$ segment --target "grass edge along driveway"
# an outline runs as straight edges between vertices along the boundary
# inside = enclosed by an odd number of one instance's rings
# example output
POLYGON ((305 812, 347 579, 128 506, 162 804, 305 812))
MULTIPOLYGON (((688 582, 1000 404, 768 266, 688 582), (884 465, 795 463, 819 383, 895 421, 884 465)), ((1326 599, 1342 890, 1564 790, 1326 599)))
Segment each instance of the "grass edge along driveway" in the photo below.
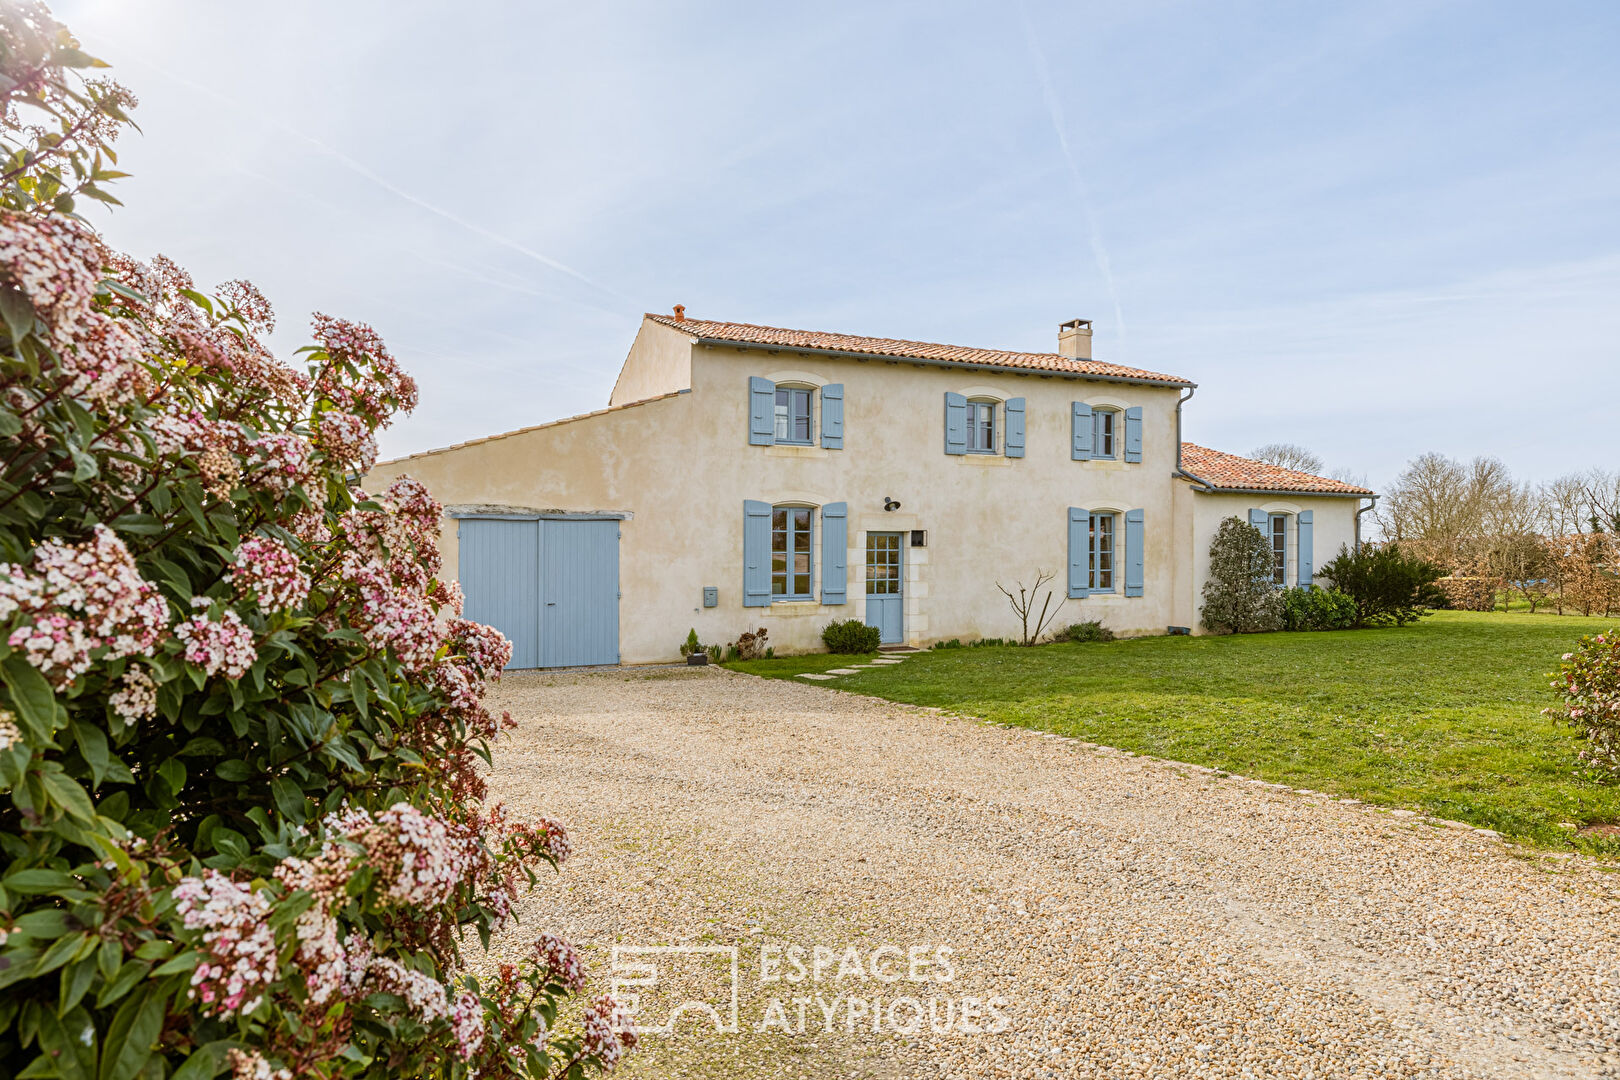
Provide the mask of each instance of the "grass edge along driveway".
MULTIPOLYGON (((1408 627, 1320 633, 1282 633, 1220 637, 1147 637, 1100 644, 964 648, 912 654, 901 664, 863 670, 816 684, 1054 733, 1159 757, 1467 822, 1539 846, 1620 857, 1620 838, 1576 834, 1567 824, 1620 823, 1620 785, 1599 783, 1580 774, 1576 733, 1539 713, 1551 701, 1546 676, 1579 636, 1610 628, 1596 618, 1441 612, 1408 627)), ((773 679, 861 663, 866 657, 811 655, 726 664, 732 669, 773 679)))

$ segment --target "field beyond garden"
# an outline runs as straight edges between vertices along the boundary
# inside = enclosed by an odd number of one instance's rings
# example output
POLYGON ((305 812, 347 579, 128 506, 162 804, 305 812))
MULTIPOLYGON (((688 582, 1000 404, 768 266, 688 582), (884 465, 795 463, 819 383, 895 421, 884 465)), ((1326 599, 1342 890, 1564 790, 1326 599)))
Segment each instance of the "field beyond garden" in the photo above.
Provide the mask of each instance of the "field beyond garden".
MULTIPOLYGON (((1576 830, 1620 821, 1620 786, 1598 783, 1580 774, 1576 733, 1539 713, 1552 702, 1547 675, 1579 636, 1609 628, 1601 619, 1442 611, 1406 628, 1317 633, 1279 633, 1225 637, 1155 637, 1096 644, 959 648, 911 655, 903 664, 862 670, 822 685, 928 706, 1389 806, 1410 808, 1484 827, 1539 845, 1620 856, 1620 839, 1576 830)), ((860 662, 861 657, 814 655, 728 664, 736 670, 779 679, 860 662)))

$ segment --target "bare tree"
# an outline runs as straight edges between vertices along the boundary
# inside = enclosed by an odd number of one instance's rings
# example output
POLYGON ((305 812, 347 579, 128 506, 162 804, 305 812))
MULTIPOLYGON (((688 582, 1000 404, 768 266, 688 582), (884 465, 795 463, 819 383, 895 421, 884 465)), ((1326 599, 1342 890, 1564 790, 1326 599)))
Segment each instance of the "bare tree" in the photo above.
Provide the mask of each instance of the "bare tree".
POLYGON ((1589 526, 1585 488, 1585 477, 1579 474, 1568 474, 1542 485, 1538 492, 1538 530, 1545 535, 1556 538, 1569 536, 1586 531, 1589 526))
POLYGON ((996 581, 996 588, 1006 596, 1014 612, 1021 620, 1022 644, 1026 646, 1035 644, 1066 601, 1066 597, 1060 598, 1056 607, 1050 607, 1054 590, 1048 588, 1043 600, 1040 595, 1042 589, 1055 579, 1056 573, 1038 569, 1036 581, 1028 588, 1021 582, 1016 583, 1017 596, 996 581), (1035 627, 1032 634, 1030 627, 1031 617, 1035 617, 1035 627), (1034 607, 1040 601, 1039 613, 1035 612, 1034 607))
POLYGON ((1589 514, 1589 523, 1594 531, 1603 531, 1611 533, 1620 533, 1620 472, 1609 472, 1600 468, 1595 468, 1586 475, 1582 487, 1589 514))
POLYGON ((1306 448, 1293 443, 1270 443, 1255 449, 1248 456, 1253 459, 1280 467, 1321 476, 1326 465, 1320 457, 1306 448))
POLYGON ((1496 458, 1479 457, 1466 464, 1435 453, 1425 453, 1412 461, 1396 480, 1377 514, 1387 537, 1403 542, 1409 549, 1454 571, 1472 569, 1479 561, 1493 522, 1518 516, 1524 490, 1515 485, 1507 468, 1496 458))

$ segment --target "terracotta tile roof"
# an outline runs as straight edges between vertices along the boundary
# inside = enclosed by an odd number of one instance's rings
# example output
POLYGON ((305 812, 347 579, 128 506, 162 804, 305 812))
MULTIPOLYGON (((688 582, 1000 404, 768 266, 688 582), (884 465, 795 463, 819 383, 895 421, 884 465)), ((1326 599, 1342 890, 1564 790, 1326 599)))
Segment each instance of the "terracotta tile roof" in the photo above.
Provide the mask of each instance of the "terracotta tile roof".
POLYGON ((1188 379, 1094 360, 1074 360, 1055 353, 1029 353, 812 331, 795 330, 738 323, 699 320, 647 312, 646 318, 706 341, 796 349, 826 350, 882 357, 906 358, 956 364, 1035 370, 1079 377, 1093 376, 1175 386, 1193 385, 1188 379))
POLYGON ((1184 469, 1219 489, 1317 493, 1339 495, 1371 496, 1373 491, 1337 480, 1317 476, 1214 450, 1190 443, 1182 443, 1182 461, 1184 469))

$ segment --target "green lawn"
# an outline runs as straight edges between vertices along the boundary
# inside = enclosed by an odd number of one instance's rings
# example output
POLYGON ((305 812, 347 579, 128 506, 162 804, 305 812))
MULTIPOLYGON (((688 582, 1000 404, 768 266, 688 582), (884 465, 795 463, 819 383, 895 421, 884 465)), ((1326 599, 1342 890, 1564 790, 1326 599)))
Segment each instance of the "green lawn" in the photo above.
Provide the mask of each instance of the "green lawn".
MULTIPOLYGON (((1551 702, 1546 676, 1577 636, 1609 627, 1604 619, 1443 611, 1406 628, 1326 633, 1282 633, 1234 637, 1155 637, 1104 644, 969 648, 913 654, 903 664, 861 672, 821 684, 1058 733, 1112 746, 1469 822, 1541 845, 1620 855, 1620 840, 1575 836, 1559 824, 1620 822, 1620 786, 1598 784, 1577 775, 1575 734, 1538 713, 1551 702)), ((866 658, 813 655, 729 664, 735 669, 778 679, 859 662, 866 658)))

